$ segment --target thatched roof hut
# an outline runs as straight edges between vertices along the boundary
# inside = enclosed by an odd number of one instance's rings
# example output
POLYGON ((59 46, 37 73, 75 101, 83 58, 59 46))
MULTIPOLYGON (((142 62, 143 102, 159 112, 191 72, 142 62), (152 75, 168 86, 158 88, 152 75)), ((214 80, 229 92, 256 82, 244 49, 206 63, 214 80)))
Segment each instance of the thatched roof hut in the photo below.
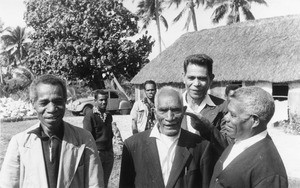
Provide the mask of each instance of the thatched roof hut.
POLYGON ((279 17, 250 21, 209 29, 184 34, 169 47, 149 63, 132 79, 131 83, 139 85, 150 78, 158 83, 182 83, 183 62, 186 56, 197 53, 204 53, 210 56, 214 61, 214 67, 215 81, 219 82, 222 81, 264 81, 276 83, 289 82, 300 80, 300 15, 293 15, 289 16, 279 17))

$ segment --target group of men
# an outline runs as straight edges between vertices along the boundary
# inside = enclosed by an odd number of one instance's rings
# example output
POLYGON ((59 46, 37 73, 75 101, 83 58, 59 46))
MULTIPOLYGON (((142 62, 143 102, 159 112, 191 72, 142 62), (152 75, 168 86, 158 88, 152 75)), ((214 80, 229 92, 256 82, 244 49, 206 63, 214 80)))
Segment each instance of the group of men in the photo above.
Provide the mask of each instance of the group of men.
MULTIPOLYGON (((147 81, 144 85, 146 97, 136 102, 131 110, 133 136, 125 140, 123 148, 119 187, 179 187, 288 187, 288 181, 284 165, 272 140, 267 132, 267 125, 274 113, 275 106, 271 95, 259 87, 249 87, 235 88, 233 93, 228 92, 229 98, 228 102, 207 93, 215 76, 212 71, 213 60, 205 54, 195 54, 187 57, 183 64, 183 75, 186 91, 182 94, 170 86, 166 86, 157 91, 155 82, 147 81)), ((83 121, 83 129, 75 127, 63 121, 67 95, 65 82, 56 76, 50 75, 43 75, 32 82, 30 89, 30 99, 38 115, 39 123, 25 131, 13 136, 9 144, 0 174, 0 187, 107 187, 113 163, 112 136, 112 115, 106 112, 107 94, 101 90, 95 93, 95 107, 87 112, 83 121)))

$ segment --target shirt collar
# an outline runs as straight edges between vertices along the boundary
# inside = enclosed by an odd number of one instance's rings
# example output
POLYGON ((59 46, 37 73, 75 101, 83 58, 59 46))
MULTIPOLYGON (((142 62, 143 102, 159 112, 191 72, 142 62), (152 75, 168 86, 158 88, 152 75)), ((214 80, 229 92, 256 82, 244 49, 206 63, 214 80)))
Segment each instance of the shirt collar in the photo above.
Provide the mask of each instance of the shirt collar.
POLYGON ((266 137, 267 133, 267 130, 263 131, 260 133, 247 139, 241 141, 237 141, 234 145, 245 149, 253 145, 266 137))
MULTIPOLYGON (((41 125, 36 128, 28 132, 28 134, 33 133, 31 134, 36 134, 39 138, 44 139, 46 139, 50 137, 46 135, 41 126, 41 125)), ((61 140, 63 139, 64 131, 64 126, 62 125, 58 131, 57 134, 52 135, 60 139, 61 140)))
MULTIPOLYGON (((206 93, 204 100, 200 103, 208 104, 206 105, 212 106, 216 106, 216 104, 212 101, 211 97, 207 94, 206 93)), ((183 94, 183 104, 184 106, 188 106, 187 99, 187 92, 186 90, 183 94)))
POLYGON ((180 129, 178 134, 174 136, 167 136, 159 132, 158 125, 158 123, 156 123, 151 131, 150 136, 148 137, 153 137, 162 141, 167 139, 168 141, 173 142, 179 139, 179 137, 181 133, 181 129, 180 129))

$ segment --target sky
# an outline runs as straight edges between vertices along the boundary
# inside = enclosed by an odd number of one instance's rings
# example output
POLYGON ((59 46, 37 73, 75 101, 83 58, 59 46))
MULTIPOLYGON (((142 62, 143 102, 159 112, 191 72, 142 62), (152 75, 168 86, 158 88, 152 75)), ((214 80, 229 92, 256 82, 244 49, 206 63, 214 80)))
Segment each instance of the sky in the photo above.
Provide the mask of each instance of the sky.
MULTIPOLYGON (((266 18, 279 16, 296 14, 300 14, 300 0, 265 0, 268 4, 267 6, 254 3, 251 4, 251 10, 256 19, 266 18)), ((186 30, 183 30, 184 24, 185 24, 186 16, 183 16, 179 22, 173 24, 172 20, 173 20, 182 9, 184 5, 180 6, 182 7, 177 8, 173 6, 168 9, 164 11, 163 15, 167 20, 169 24, 168 31, 161 25, 162 45, 162 50, 166 49, 170 45, 183 34, 187 32, 186 30)), ((0 0, 0 20, 4 23, 4 27, 8 26, 13 27, 20 26, 25 27, 26 25, 23 19, 23 15, 25 11, 25 6, 22 0, 0 0)), ((213 9, 205 9, 201 7, 196 9, 197 21, 198 30, 211 28, 220 26, 225 25, 224 21, 216 25, 211 23, 211 16, 213 12, 213 9)), ((129 0, 124 0, 124 6, 130 10, 135 13, 138 0, 129 0)), ((147 29, 149 35, 151 35, 153 39, 157 41, 157 36, 157 32, 155 22, 152 22, 147 29)), ((158 44, 156 42, 152 52, 149 57, 150 60, 156 57, 159 53, 158 44)), ((143 34, 147 30, 143 30, 137 36, 132 39, 136 39, 143 34)), ((192 25, 190 25, 189 33, 193 31, 192 25)))

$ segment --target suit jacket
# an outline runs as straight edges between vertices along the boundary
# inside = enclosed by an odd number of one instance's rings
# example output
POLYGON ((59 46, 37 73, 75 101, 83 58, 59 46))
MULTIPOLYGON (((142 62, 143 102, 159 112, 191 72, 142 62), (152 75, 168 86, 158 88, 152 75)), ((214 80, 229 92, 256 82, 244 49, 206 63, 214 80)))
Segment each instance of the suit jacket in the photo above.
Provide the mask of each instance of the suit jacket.
MULTIPOLYGON (((97 152, 96 146, 91 134, 83 129, 76 127, 64 122, 64 134, 62 142, 59 168, 57 184, 57 188, 66 188, 70 187, 75 188, 94 187, 96 188, 103 187, 103 171, 99 156, 97 152)), ((39 139, 35 133, 27 133, 36 128, 40 125, 38 123, 30 128, 12 137, 7 150, 0 174, 0 187, 6 188, 13 187, 48 188, 47 180, 44 157, 43 158, 42 144, 40 138, 39 139)))
POLYGON ((202 154, 204 152, 208 142, 199 136, 182 129, 176 148, 174 160, 167 185, 164 184, 156 142, 156 138, 152 137, 149 137, 151 131, 149 130, 136 134, 129 138, 124 143, 120 177, 120 188, 126 187, 130 188, 137 187, 147 187, 160 188, 164 187, 171 188, 181 188, 188 187, 192 188, 197 187, 208 187, 210 176, 209 178, 202 176, 207 169, 213 168, 214 163, 210 162, 210 158, 203 158, 202 154))
POLYGON ((288 181, 286 171, 280 156, 270 136, 268 135, 264 139, 256 143, 248 148, 240 154, 223 170, 222 171, 223 163, 229 154, 231 150, 233 145, 230 145, 224 152, 216 164, 213 175, 210 185, 210 188, 226 187, 235 188, 254 188, 284 188, 288 187, 288 181))

